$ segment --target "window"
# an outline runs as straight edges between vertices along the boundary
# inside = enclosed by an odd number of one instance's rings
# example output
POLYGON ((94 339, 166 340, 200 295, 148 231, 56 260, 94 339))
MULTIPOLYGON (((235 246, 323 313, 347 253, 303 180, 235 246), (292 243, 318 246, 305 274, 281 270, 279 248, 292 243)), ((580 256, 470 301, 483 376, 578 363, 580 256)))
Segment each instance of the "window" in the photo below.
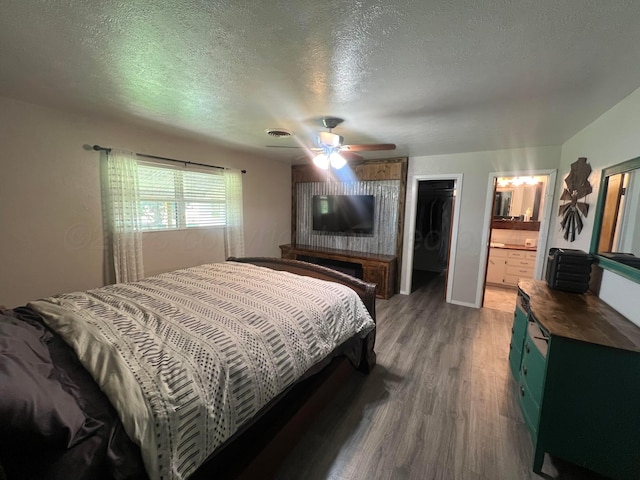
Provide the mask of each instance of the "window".
POLYGON ((141 225, 143 230, 155 230, 180 229, 194 227, 226 226, 226 195, 225 178, 223 172, 214 171, 208 172, 186 170, 162 165, 139 162, 138 167, 138 178, 141 213, 141 225))

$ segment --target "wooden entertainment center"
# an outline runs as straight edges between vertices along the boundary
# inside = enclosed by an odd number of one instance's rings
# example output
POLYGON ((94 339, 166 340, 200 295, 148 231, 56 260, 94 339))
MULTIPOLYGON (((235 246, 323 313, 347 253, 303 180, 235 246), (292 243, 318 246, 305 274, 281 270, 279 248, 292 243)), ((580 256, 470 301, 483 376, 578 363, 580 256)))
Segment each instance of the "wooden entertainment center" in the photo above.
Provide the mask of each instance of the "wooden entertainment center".
POLYGON ((329 267, 362 279, 367 282, 377 284, 376 297, 387 299, 394 295, 395 291, 397 266, 397 257, 390 255, 382 255, 344 250, 314 247, 306 245, 295 245, 288 244, 280 246, 282 258, 288 259, 301 260, 329 267))
MULTIPOLYGON (((282 258, 303 260, 322 265, 350 274, 377 285, 377 297, 387 299, 399 291, 399 267, 402 263, 404 212, 408 158, 404 157, 351 161, 341 174, 331 171, 322 170, 310 164, 292 165, 292 191, 291 244, 280 245, 282 258), (304 184, 322 184, 347 185, 353 182, 387 182, 399 181, 397 196, 397 220, 396 226, 387 226, 395 231, 395 250, 385 250, 385 254, 371 253, 376 247, 360 246, 353 250, 342 250, 346 245, 319 246, 310 244, 315 243, 311 235, 299 234, 298 215, 299 203, 304 206, 304 202, 310 202, 309 196, 298 198, 298 187, 304 184)), ((330 194, 340 194, 340 189, 334 189, 330 194)))

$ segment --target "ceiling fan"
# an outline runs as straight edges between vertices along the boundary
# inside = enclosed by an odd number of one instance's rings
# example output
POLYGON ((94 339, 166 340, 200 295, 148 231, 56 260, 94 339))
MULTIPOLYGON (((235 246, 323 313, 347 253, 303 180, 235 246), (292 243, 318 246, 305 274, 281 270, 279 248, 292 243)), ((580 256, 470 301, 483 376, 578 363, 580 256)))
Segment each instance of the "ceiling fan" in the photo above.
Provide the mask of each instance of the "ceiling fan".
POLYGON ((364 157, 354 152, 360 152, 390 150, 395 150, 396 144, 343 144, 344 138, 331 131, 345 120, 337 117, 325 117, 321 119, 323 125, 328 131, 319 132, 317 138, 317 146, 308 148, 311 152, 318 152, 313 158, 314 164, 320 168, 327 169, 331 166, 337 170, 345 166, 348 160, 362 160, 364 157))

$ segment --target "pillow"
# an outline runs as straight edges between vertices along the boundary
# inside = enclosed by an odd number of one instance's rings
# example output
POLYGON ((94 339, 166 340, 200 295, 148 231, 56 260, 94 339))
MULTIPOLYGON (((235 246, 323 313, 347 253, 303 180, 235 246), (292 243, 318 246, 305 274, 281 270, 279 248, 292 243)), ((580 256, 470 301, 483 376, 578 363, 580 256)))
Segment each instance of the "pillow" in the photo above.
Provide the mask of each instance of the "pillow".
POLYGON ((43 326, 33 325, 15 318, 0 314, 0 429, 3 433, 0 443, 32 442, 58 445, 67 449, 83 438, 80 432, 85 422, 85 417, 74 397, 65 391, 53 375, 54 368, 45 341, 50 334, 43 326))

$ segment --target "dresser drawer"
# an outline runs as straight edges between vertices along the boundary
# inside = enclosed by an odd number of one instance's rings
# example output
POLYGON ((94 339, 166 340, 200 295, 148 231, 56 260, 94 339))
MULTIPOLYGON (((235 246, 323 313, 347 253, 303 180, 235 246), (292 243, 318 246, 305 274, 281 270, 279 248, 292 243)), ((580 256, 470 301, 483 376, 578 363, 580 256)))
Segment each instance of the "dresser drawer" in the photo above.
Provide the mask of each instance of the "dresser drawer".
POLYGON ((507 263, 506 272, 507 275, 518 275, 524 278, 531 278, 533 275, 533 266, 512 266, 507 263))
POLYGON ((533 444, 536 445, 537 436, 540 413, 540 409, 533 396, 525 383, 520 382, 518 386, 519 402, 520 407, 523 417, 531 436, 533 444))
POLYGON ((546 366, 546 355, 548 348, 547 340, 540 328, 533 322, 529 322, 526 338, 523 346, 521 366, 521 382, 525 384, 537 403, 541 404, 546 366))
POLYGON ((520 369, 522 356, 522 353, 515 343, 513 337, 510 343, 509 359, 509 363, 514 380, 518 381, 521 375, 520 369))
POLYGON ((512 327, 512 340, 519 350, 522 350, 523 345, 526 334, 527 326, 529 322, 529 316, 527 312, 522 309, 520 305, 517 304, 514 314, 514 319, 512 327))
POLYGON ((525 257, 528 260, 532 260, 534 263, 535 261, 537 256, 537 252, 534 251, 534 252, 527 251, 525 257))
POLYGON ((520 377, 520 370, 522 354, 522 350, 526 335, 527 326, 529 322, 528 303, 528 299, 519 291, 516 303, 516 307, 514 313, 514 318, 511 331, 511 337, 509 359, 511 370, 514 378, 517 382, 520 377))
POLYGON ((520 268, 529 268, 533 269, 535 263, 536 262, 528 259, 511 259, 510 257, 507 261, 507 266, 515 267, 520 268))
POLYGON ((524 251, 513 250, 509 251, 509 255, 507 259, 505 275, 505 283, 511 285, 517 285, 520 278, 533 278, 533 270, 535 265, 535 261, 526 258, 530 252, 524 251))
POLYGON ((490 258, 499 258, 506 259, 508 255, 508 250, 504 249, 490 247, 490 258))

